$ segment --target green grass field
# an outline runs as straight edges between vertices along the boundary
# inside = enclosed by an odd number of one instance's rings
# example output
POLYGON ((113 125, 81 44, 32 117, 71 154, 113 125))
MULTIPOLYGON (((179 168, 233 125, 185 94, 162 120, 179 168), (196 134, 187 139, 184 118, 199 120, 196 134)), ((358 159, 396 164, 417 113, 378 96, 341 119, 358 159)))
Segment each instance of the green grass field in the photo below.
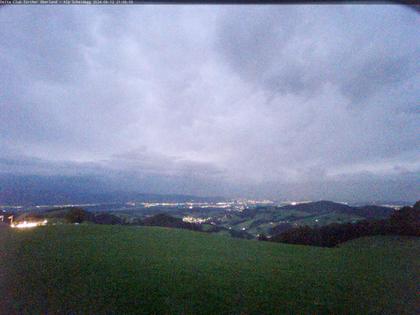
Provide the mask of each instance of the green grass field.
POLYGON ((419 310, 420 256, 420 238, 380 237, 359 239, 345 244, 338 248, 321 248, 244 240, 183 230, 143 227, 78 225, 64 225, 37 228, 32 230, 18 231, 5 228, 0 230, 0 287, 2 299, 0 306, 3 314, 140 314, 144 313, 169 314, 415 314, 419 310))

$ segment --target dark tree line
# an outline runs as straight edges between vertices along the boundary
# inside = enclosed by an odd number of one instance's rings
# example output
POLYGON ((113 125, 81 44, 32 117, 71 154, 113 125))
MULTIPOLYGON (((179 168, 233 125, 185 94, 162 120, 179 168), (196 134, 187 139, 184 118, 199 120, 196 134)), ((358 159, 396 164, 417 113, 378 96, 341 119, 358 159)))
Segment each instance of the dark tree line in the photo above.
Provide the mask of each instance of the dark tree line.
POLYGON ((99 213, 95 214, 78 207, 73 207, 68 210, 64 216, 64 219, 69 223, 76 223, 89 222, 97 224, 109 224, 113 225, 117 224, 122 225, 120 224, 125 224, 123 220, 117 216, 107 213, 99 213))
POLYGON ((200 225, 187 222, 185 222, 180 218, 173 217, 164 213, 160 213, 150 217, 148 217, 139 222, 139 225, 150 226, 156 226, 174 228, 187 229, 196 231, 200 231, 201 229, 200 225))
MULTIPOLYGON (((366 220, 355 223, 337 224, 332 224, 325 226, 312 228, 308 226, 303 226, 291 229, 273 236, 270 240, 276 242, 317 246, 332 247, 349 240, 365 236, 382 235, 397 235, 420 236, 420 200, 412 207, 404 207, 399 210, 395 210, 389 219, 379 220, 366 220)), ((265 236, 259 240, 268 240, 265 236)))

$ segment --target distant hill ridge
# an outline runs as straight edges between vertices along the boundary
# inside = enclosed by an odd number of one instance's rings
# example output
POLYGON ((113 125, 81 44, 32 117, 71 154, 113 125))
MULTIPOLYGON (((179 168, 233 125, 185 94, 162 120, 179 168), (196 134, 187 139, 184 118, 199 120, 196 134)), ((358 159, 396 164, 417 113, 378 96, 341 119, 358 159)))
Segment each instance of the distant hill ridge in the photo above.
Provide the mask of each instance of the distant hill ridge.
MULTIPOLYGON (((420 236, 420 201, 418 201, 411 207, 407 206, 393 211, 389 218, 383 219, 365 220, 353 223, 339 224, 335 223, 320 227, 299 226, 285 231, 279 231, 279 234, 273 236, 270 240, 276 242, 280 242, 296 244, 332 247, 349 240, 365 236, 384 235, 420 236)), ((369 207, 366 211, 374 211, 376 208, 369 207)), ((264 235, 260 240, 268 240, 264 235)), ((366 207, 362 207, 362 210, 366 210, 366 207)))
POLYGON ((375 218, 384 218, 388 217, 393 213, 394 209, 389 207, 369 205, 364 206, 360 207, 353 207, 345 204, 324 200, 319 201, 299 204, 295 205, 287 205, 279 208, 279 210, 296 210, 309 213, 315 214, 319 214, 331 212, 335 212, 360 216, 368 219, 375 218))

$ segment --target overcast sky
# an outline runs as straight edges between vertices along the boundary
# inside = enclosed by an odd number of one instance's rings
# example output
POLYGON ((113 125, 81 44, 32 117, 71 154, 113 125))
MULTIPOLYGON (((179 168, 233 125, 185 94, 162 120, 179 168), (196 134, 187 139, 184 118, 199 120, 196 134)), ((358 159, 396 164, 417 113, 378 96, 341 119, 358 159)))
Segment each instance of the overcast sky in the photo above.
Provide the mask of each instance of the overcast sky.
POLYGON ((420 15, 410 8, 397 6, 303 6, 140 6, 17 6, 0 8, 0 172, 18 174, 89 176, 113 181, 116 187, 146 192, 279 198, 334 199, 399 199, 414 200, 420 197, 419 103, 420 99, 420 15))

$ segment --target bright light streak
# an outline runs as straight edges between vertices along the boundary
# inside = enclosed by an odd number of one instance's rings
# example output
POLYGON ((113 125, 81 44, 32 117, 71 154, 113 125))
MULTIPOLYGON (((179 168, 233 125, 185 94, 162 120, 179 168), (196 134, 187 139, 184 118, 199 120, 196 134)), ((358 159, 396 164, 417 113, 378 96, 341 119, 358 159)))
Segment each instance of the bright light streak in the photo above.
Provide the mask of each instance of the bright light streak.
POLYGON ((12 223, 11 226, 13 228, 30 228, 39 226, 48 224, 47 223, 47 220, 43 220, 45 221, 31 222, 24 221, 19 223, 12 223))

